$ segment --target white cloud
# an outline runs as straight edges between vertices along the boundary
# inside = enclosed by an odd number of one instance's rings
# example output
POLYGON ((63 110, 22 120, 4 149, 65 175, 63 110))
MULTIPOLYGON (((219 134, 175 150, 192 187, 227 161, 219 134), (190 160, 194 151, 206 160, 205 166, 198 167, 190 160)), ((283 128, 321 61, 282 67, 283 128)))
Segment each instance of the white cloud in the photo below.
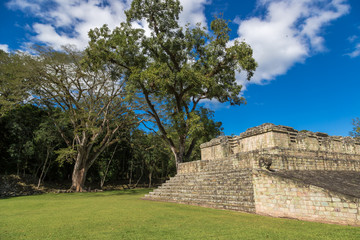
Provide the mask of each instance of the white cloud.
POLYGON ((41 10, 40 7, 39 3, 44 2, 39 0, 35 2, 27 0, 11 0, 11 1, 7 3, 7 5, 10 9, 26 11, 34 12, 38 12, 41 10))
MULTIPOLYGON (((100 27, 106 23, 111 29, 119 25, 119 23, 125 21, 125 15, 124 11, 129 8, 132 0, 80 0, 76 1, 70 0, 12 0, 6 5, 11 9, 24 11, 28 14, 41 18, 41 22, 37 22, 32 25, 32 30, 35 34, 32 39, 33 42, 44 43, 59 50, 62 45, 71 44, 80 49, 84 49, 88 41, 88 31, 96 27, 100 27)), ((193 24, 199 22, 206 24, 206 19, 204 13, 204 6, 210 0, 181 0, 184 10, 180 16, 180 21, 183 25, 189 22, 193 24)), ((143 22, 140 24, 148 31, 147 23, 143 22)))
POLYGON ((0 50, 2 50, 6 52, 9 52, 9 46, 6 44, 0 44, 0 50))
MULTIPOLYGON (((344 0, 260 0, 258 3, 260 8, 265 8, 266 16, 254 17, 241 21, 237 20, 239 24, 238 33, 239 39, 244 40, 254 49, 254 56, 259 66, 251 82, 259 84, 272 80, 277 76, 284 74, 296 63, 302 63, 309 56, 325 49, 324 45, 323 30, 326 25, 345 14, 349 11, 349 7, 344 0)), ((242 77, 238 75, 239 82, 247 84, 242 77)))
POLYGON ((180 16, 180 22, 183 26, 188 23, 192 24, 190 25, 195 25, 195 24, 200 22, 204 26, 206 26, 207 21, 205 16, 204 13, 205 5, 210 3, 210 0, 180 0, 181 3, 183 7, 183 11, 180 16))
MULTIPOLYGON (((324 27, 334 20, 349 12, 349 6, 345 0, 258 0, 258 7, 264 9, 265 15, 250 18, 242 21, 237 19, 239 26, 238 31, 239 39, 243 39, 250 44, 254 51, 254 56, 259 66, 251 82, 259 84, 269 81, 285 73, 296 63, 302 63, 310 56, 320 51, 325 51, 323 32, 324 27)), ((112 29, 125 19, 124 10, 129 8, 132 0, 106 0, 91 0, 11 0, 7 5, 13 9, 18 9, 38 17, 41 21, 34 23, 31 27, 34 34, 32 41, 46 44, 58 49, 61 45, 70 44, 82 49, 86 46, 88 39, 87 34, 90 29, 101 26, 106 23, 112 29)), ((180 16, 180 24, 189 23, 193 24, 200 22, 205 26, 207 22, 204 12, 205 7, 212 0, 180 0, 184 10, 180 16)), ((349 55, 354 57, 359 55, 359 46, 349 55)), ((140 22, 141 26, 148 31, 146 22, 140 22)), ((241 73, 237 75, 239 82, 244 81, 241 73)))
MULTIPOLYGON (((353 35, 348 38, 349 43, 354 45, 353 49, 350 53, 344 54, 346 55, 351 56, 349 57, 354 58, 360 56, 360 37, 356 35, 353 35)), ((360 29, 360 26, 357 28, 360 29)))
POLYGON ((352 37, 351 35, 348 39, 349 42, 351 43, 355 42, 358 38, 358 36, 354 35, 352 37))
POLYGON ((200 105, 201 103, 203 107, 213 110, 224 109, 224 108, 229 109, 231 105, 228 103, 222 103, 220 102, 216 99, 204 99, 200 101, 200 105))
POLYGON ((78 48, 82 48, 86 45, 87 39, 82 38, 82 36, 74 37, 72 38, 66 35, 67 34, 62 34, 58 33, 54 27, 50 25, 46 24, 34 23, 33 28, 36 34, 37 34, 34 38, 35 42, 40 42, 52 47, 57 50, 60 50, 62 45, 68 45, 70 44, 75 46, 78 48))
POLYGON ((32 26, 35 35, 32 40, 36 42, 44 43, 59 50, 62 45, 70 44, 75 45, 78 49, 83 49, 86 45, 88 41, 88 31, 93 28, 102 26, 104 24, 108 24, 110 28, 113 28, 125 19, 124 10, 128 7, 128 3, 124 1, 109 0, 107 4, 100 0, 77 1, 67 0, 55 0, 51 1, 37 0, 13 0, 8 4, 14 9, 16 5, 19 9, 24 11, 28 9, 32 15, 41 18, 41 22, 34 23, 32 26))
POLYGON ((352 58, 354 58, 360 56, 360 43, 357 43, 353 51, 351 51, 353 52, 346 54, 352 58))

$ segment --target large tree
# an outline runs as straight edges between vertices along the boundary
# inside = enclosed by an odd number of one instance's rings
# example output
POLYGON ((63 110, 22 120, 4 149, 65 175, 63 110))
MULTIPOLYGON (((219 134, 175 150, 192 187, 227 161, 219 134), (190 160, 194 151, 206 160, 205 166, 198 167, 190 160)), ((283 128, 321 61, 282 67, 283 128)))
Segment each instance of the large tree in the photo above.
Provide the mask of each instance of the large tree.
POLYGON ((252 48, 244 42, 230 41, 228 22, 221 18, 215 18, 211 23, 209 31, 199 24, 195 27, 186 26, 181 28, 178 19, 182 8, 178 0, 134 0, 126 13, 127 21, 111 32, 106 26, 90 31, 89 35, 91 40, 86 54, 97 63, 105 60, 109 63, 116 64, 125 70, 128 76, 127 89, 134 94, 134 102, 144 106, 144 111, 152 118, 154 125, 147 126, 161 135, 162 139, 167 143, 174 155, 177 165, 189 157, 204 129, 204 121, 202 121, 199 109, 202 100, 210 100, 214 99, 222 103, 227 101, 232 105, 239 105, 244 103, 244 98, 239 95, 242 86, 237 84, 235 74, 241 71, 246 71, 248 81, 252 77, 257 65, 252 56, 252 48), (144 23, 144 19, 150 32, 134 27, 134 22, 144 23))
POLYGON ((31 75, 38 83, 34 93, 39 105, 44 106, 52 111, 52 116, 57 129, 67 144, 67 148, 58 152, 60 156, 72 160, 74 164, 71 189, 78 191, 83 191, 87 172, 103 151, 109 146, 119 140, 116 137, 119 131, 136 122, 136 120, 125 100, 125 85, 123 73, 117 66, 113 66, 91 68, 86 64, 81 52, 74 51, 70 48, 64 48, 64 51, 58 52, 51 49, 39 47, 37 60, 31 61, 31 75))

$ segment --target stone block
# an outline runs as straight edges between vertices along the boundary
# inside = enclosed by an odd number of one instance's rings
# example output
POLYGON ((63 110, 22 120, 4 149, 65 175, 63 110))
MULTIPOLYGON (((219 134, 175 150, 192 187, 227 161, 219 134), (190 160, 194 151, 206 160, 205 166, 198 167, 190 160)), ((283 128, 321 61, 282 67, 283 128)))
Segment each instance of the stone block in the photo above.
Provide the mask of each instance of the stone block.
POLYGON ((352 213, 358 213, 358 209, 353 209, 351 208, 347 210, 349 211, 347 212, 352 213))
POLYGON ((353 208, 351 209, 357 208, 357 204, 355 203, 350 203, 349 206, 349 208, 353 208))

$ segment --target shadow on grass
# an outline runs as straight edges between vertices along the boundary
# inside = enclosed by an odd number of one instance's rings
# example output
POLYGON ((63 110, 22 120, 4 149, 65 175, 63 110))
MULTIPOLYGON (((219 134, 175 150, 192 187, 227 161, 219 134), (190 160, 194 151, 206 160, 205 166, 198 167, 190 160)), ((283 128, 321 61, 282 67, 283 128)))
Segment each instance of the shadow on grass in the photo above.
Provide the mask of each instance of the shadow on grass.
POLYGON ((152 191, 152 189, 146 188, 147 189, 140 188, 138 189, 134 189, 114 190, 110 190, 99 192, 73 192, 51 193, 53 192, 47 193, 47 192, 32 194, 27 195, 9 196, 2 196, 1 195, 0 200, 4 199, 8 199, 22 197, 31 197, 40 196, 38 195, 46 196, 47 194, 52 195, 64 195, 81 197, 81 196, 89 198, 94 197, 105 197, 114 196, 135 195, 144 195, 151 191, 152 191))
POLYGON ((151 191, 153 190, 151 189, 144 189, 140 188, 142 189, 133 189, 115 190, 111 190, 99 192, 87 192, 75 193, 77 192, 71 193, 63 193, 65 194, 69 194, 81 196, 92 197, 103 197, 114 196, 133 195, 139 195, 146 194, 151 191))
POLYGON ((13 198, 24 197, 37 196, 46 194, 46 192, 36 192, 38 193, 28 194, 21 195, 9 196, 0 196, 0 200, 5 199, 9 199, 13 198))

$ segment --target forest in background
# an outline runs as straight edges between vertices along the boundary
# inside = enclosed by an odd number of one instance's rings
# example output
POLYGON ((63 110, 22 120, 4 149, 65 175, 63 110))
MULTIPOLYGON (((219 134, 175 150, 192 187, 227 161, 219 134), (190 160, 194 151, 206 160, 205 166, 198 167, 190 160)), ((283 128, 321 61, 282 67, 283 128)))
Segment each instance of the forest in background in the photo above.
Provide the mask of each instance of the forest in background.
MULTIPOLYGON (((15 174, 24 177, 31 177, 38 186, 48 183, 70 184, 73 168, 73 158, 63 159, 59 157, 62 148, 66 148, 66 145, 52 123, 48 111, 31 104, 22 104, 15 107, 0 118, 0 175, 6 175, 15 174)), ((126 185, 133 188, 139 184, 150 187, 163 182, 176 174, 176 168, 173 156, 160 137, 138 125, 119 133, 120 138, 117 142, 105 150, 90 169, 87 175, 87 184, 100 189, 106 184, 115 185, 126 185)), ((217 122, 210 118, 211 135, 204 136, 203 141, 208 141, 221 134, 221 123, 217 122)), ((200 159, 200 141, 189 161, 200 159)))
POLYGON ((101 188, 106 181, 125 181, 136 186, 140 182, 147 182, 150 187, 153 181, 161 182, 175 174, 179 164, 200 159, 200 144, 221 135, 221 123, 214 121, 212 110, 207 108, 203 101, 214 101, 237 106, 246 102, 241 93, 242 87, 236 79, 236 73, 241 72, 244 79, 251 80, 257 67, 251 47, 243 41, 230 41, 228 22, 221 16, 215 16, 209 28, 200 25, 179 25, 179 17, 182 7, 178 0, 133 0, 129 10, 125 11, 127 19, 112 30, 106 25, 88 31, 89 41, 85 49, 80 51, 72 46, 63 46, 60 51, 44 45, 33 46, 29 52, 5 52, 0 50, 0 117, 1 139, 0 174, 30 175, 38 179, 38 186, 45 181, 71 181, 71 191, 84 192, 86 184, 98 182, 101 188), (142 21, 147 22, 149 32, 135 24, 142 21))

